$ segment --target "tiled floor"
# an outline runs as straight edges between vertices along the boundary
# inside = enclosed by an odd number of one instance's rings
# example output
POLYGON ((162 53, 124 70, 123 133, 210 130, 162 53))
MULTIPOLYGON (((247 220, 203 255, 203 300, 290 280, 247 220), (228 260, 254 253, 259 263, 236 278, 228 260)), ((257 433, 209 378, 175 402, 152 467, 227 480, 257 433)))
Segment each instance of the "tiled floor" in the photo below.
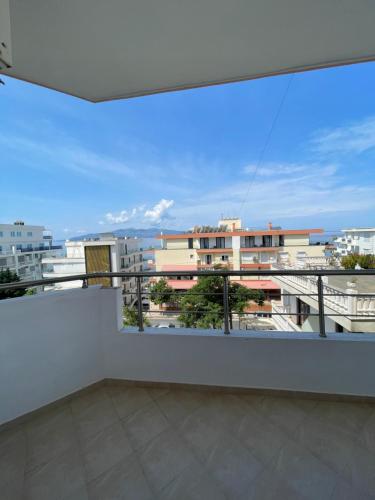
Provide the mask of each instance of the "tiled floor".
POLYGON ((93 389, 67 403, 46 411, 21 426, 0 433, 0 499, 5 500, 41 500, 184 499, 218 500, 223 499, 261 499, 362 500, 375 498, 375 405, 359 403, 345 403, 243 394, 236 394, 108 385, 98 389, 93 389))

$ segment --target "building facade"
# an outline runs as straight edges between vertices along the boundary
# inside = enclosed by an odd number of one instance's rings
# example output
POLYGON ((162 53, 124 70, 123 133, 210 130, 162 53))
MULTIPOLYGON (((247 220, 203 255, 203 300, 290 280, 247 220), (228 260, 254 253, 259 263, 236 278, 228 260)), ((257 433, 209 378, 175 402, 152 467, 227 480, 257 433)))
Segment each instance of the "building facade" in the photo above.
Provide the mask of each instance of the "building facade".
POLYGON ((9 269, 17 274, 22 281, 35 280, 42 279, 42 260, 48 256, 51 257, 61 251, 62 247, 53 245, 52 234, 50 231, 46 231, 44 226, 27 225, 22 221, 17 221, 13 224, 0 224, 0 269, 9 269))
POLYGON ((375 227, 371 228, 360 228, 342 229, 343 235, 334 240, 338 256, 343 256, 356 253, 357 254, 375 254, 375 227))
MULTIPOLYGON (((375 284, 372 276, 350 277, 327 276, 322 278, 325 316, 325 327, 327 332, 374 332, 375 326, 375 284)), ((280 300, 272 300, 272 318, 277 329, 284 331, 302 331, 311 332, 319 330, 319 320, 318 313, 319 309, 317 295, 317 278, 313 276, 274 276, 273 280, 278 284, 281 290, 280 300)), ((273 265, 273 269, 288 269, 288 266, 273 265)), ((306 261, 305 268, 311 268, 306 261)), ((324 265, 315 267, 324 268, 324 265)))
MULTIPOLYGON (((310 241, 310 235, 314 233, 322 233, 323 229, 298 229, 290 230, 279 228, 274 228, 270 222, 265 230, 251 230, 242 228, 241 220, 237 218, 220 219, 217 227, 197 226, 189 232, 183 234, 163 235, 156 236, 161 240, 162 249, 155 250, 155 267, 156 271, 206 270, 213 269, 219 265, 237 271, 253 269, 271 269, 272 264, 279 262, 294 264, 298 259, 303 258, 324 259, 325 246, 312 245, 310 241)), ((251 289, 263 290, 267 298, 277 297, 280 293, 280 285, 270 279, 259 279, 255 276, 251 278, 247 277, 233 277, 232 279, 251 289)), ((194 278, 190 279, 168 279, 168 284, 178 291, 189 290, 194 284, 194 278)))
MULTIPOLYGON (((117 237, 110 234, 103 234, 95 238, 76 241, 65 241, 66 257, 50 258, 43 259, 43 278, 55 278, 93 272, 116 272, 120 271, 139 272, 144 270, 142 249, 140 247, 141 240, 137 238, 117 237)), ((136 278, 117 277, 112 279, 108 278, 91 279, 91 284, 101 284, 105 286, 121 287, 123 290, 124 304, 133 304, 136 298, 136 278)), ((77 281, 70 282, 58 283, 50 288, 57 289, 63 289, 81 287, 83 282, 77 281)))

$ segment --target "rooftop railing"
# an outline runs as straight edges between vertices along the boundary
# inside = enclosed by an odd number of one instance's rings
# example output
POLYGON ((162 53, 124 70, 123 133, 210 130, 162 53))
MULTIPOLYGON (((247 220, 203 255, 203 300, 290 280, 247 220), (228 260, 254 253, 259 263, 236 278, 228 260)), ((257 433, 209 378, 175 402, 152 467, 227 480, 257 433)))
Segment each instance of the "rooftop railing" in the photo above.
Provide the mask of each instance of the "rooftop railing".
MULTIPOLYGON (((319 337, 326 337, 325 312, 325 306, 331 307, 334 298, 339 295, 337 312, 332 310, 326 315, 332 318, 346 317, 352 320, 363 319, 367 321, 375 318, 375 293, 345 293, 326 286, 323 282, 323 276, 375 276, 375 269, 361 270, 333 270, 329 269, 313 270, 300 269, 278 270, 261 270, 257 269, 236 271, 226 269, 224 270, 186 271, 110 272, 101 272, 54 278, 3 284, 0 285, 0 291, 33 288, 46 285, 81 280, 83 288, 87 288, 91 279, 126 277, 134 277, 136 281, 138 328, 140 332, 144 331, 144 312, 143 304, 148 299, 151 292, 143 287, 144 278, 198 278, 210 276, 222 277, 222 291, 206 294, 210 295, 222 295, 220 300, 222 319, 222 327, 224 334, 229 334, 233 324, 232 320, 234 312, 230 308, 230 278, 242 278, 261 277, 269 279, 273 277, 281 279, 289 278, 297 284, 309 282, 309 287, 293 293, 280 293, 281 296, 285 295, 299 297, 313 297, 317 302, 317 313, 309 312, 308 316, 317 317, 319 321, 319 337), (344 305, 356 300, 359 305, 355 312, 344 305)), ((245 311, 237 314, 239 323, 243 317, 256 315, 265 316, 277 315, 290 317, 291 313, 283 308, 273 308, 268 311, 259 306, 259 310, 252 308, 249 312, 245 311)), ((169 316, 181 313, 172 303, 172 307, 161 311, 148 311, 148 315, 159 314, 169 316)), ((296 312, 292 313, 293 317, 306 316, 306 312, 296 312)), ((195 314, 203 311, 194 310, 195 314)), ((182 294, 186 292, 178 292, 182 294)))

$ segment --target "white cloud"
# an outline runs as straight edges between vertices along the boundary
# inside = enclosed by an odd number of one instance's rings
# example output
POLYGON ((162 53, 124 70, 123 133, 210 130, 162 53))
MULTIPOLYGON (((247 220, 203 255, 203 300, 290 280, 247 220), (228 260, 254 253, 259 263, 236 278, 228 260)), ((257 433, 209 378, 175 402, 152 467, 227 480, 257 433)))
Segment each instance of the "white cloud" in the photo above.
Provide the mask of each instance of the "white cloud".
POLYGON ((151 222, 155 222, 157 223, 161 221, 161 220, 169 217, 168 213, 168 209, 172 207, 174 204, 174 200, 171 200, 161 199, 160 202, 155 205, 152 209, 146 210, 144 215, 146 219, 150 220, 151 222))
MULTIPOLYGON (((216 223, 221 213, 241 216, 244 224, 249 227, 263 225, 269 220, 278 221, 296 219, 296 224, 300 224, 297 219, 305 217, 317 217, 323 214, 329 214, 333 216, 342 212, 367 211, 375 208, 374 186, 370 184, 363 186, 353 182, 349 184, 343 179, 336 165, 313 163, 300 164, 300 170, 292 175, 274 177, 268 176, 256 177, 248 194, 248 182, 239 182, 228 184, 221 188, 213 190, 207 190, 204 194, 180 201, 179 206, 174 209, 174 215, 180 227, 190 227, 195 224, 216 223), (246 199, 242 212, 242 202, 246 199)), ((287 170, 288 164, 283 164, 275 170, 287 170)), ((294 170, 294 165, 290 164, 290 171, 294 170)))
POLYGON ((55 136, 53 140, 43 141, 40 137, 36 140, 21 136, 0 133, 0 144, 9 150, 14 152, 18 157, 22 156, 27 165, 40 170, 55 172, 57 168, 90 178, 95 178, 103 180, 108 179, 108 175, 118 175, 132 178, 135 174, 134 170, 124 163, 106 155, 96 153, 80 145, 68 138, 55 136))
POLYGON ((142 205, 128 210, 123 210, 116 214, 116 213, 109 212, 105 214, 105 220, 98 221, 100 225, 109 224, 121 224, 126 223, 132 220, 139 222, 137 223, 145 222, 160 223, 163 219, 170 218, 168 211, 174 204, 174 200, 161 199, 160 201, 151 208, 147 209, 146 205, 142 205))
MULTIPOLYGON (((123 210, 116 215, 110 212, 109 212, 105 215, 106 221, 107 223, 114 224, 119 224, 128 222, 136 216, 139 210, 138 208, 133 208, 133 209, 129 211, 127 210, 123 210)), ((103 224, 103 220, 98 223, 103 224)))
POLYGON ((346 126, 328 129, 318 131, 314 136, 311 142, 314 150, 319 153, 326 154, 359 154, 375 148, 375 117, 371 116, 346 126))
POLYGON ((260 165, 257 169, 257 166, 253 164, 248 165, 243 168, 243 173, 248 174, 252 174, 256 173, 257 176, 264 177, 281 176, 290 175, 303 172, 307 172, 311 167, 311 165, 286 164, 272 163, 268 163, 264 165, 260 165))

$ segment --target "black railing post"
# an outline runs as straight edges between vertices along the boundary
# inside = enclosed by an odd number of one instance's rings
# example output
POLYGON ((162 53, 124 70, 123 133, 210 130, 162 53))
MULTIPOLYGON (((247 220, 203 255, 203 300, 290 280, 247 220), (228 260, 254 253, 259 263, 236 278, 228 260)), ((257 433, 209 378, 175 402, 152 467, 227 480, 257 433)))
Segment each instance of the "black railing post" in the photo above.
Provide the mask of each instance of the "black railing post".
POLYGON ((323 276, 319 275, 317 280, 318 302, 319 323, 319 327, 320 331, 319 336, 324 338, 326 337, 325 328, 325 318, 324 307, 323 286, 322 277, 323 276))
POLYGON ((136 278, 137 284, 137 300, 138 320, 138 329, 139 333, 144 331, 143 320, 142 294, 141 285, 141 279, 142 278, 138 277, 136 278))
POLYGON ((224 323, 224 334, 230 334, 229 321, 229 293, 228 280, 228 276, 224 276, 223 279, 224 279, 223 288, 223 301, 224 323))

